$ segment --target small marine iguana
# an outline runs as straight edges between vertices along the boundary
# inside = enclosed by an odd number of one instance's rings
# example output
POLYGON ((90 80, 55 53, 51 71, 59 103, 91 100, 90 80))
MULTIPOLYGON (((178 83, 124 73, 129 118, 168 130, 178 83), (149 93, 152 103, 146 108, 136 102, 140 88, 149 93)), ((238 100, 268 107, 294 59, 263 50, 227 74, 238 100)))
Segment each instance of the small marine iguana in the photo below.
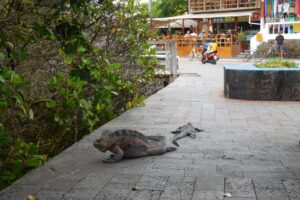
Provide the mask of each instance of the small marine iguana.
POLYGON ((188 136, 194 139, 196 138, 196 133, 199 132, 204 131, 204 130, 196 128, 195 129, 191 123, 187 123, 186 125, 180 127, 174 131, 170 132, 176 135, 173 138, 172 143, 177 146, 179 146, 179 143, 178 145, 177 140, 182 138, 188 136))
POLYGON ((147 156, 159 155, 176 150, 176 147, 170 147, 166 146, 166 140, 164 136, 146 136, 139 132, 135 130, 127 129, 120 129, 113 131, 104 131, 99 139, 94 142, 93 145, 102 152, 106 152, 108 150, 113 153, 108 159, 102 160, 105 162, 112 163, 121 161, 124 158, 134 158, 138 157, 147 156))

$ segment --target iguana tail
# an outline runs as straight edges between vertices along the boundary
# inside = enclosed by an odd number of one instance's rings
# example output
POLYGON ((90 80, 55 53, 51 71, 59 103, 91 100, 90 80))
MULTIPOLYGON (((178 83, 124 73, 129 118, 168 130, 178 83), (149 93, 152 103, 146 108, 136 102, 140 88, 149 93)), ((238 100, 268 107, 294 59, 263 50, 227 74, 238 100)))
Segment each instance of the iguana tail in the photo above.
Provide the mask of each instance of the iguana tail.
POLYGON ((166 152, 171 152, 176 150, 178 148, 172 147, 166 147, 166 152))

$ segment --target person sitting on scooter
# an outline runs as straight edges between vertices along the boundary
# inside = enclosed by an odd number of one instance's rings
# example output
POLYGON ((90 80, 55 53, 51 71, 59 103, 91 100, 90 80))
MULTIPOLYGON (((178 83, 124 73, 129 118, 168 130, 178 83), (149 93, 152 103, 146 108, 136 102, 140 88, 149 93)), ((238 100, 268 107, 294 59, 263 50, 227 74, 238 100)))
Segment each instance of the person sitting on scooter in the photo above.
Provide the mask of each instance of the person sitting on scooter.
POLYGON ((208 59, 208 54, 213 53, 217 53, 217 48, 218 46, 215 39, 212 39, 212 42, 207 50, 207 51, 204 52, 204 57, 206 62, 208 59))

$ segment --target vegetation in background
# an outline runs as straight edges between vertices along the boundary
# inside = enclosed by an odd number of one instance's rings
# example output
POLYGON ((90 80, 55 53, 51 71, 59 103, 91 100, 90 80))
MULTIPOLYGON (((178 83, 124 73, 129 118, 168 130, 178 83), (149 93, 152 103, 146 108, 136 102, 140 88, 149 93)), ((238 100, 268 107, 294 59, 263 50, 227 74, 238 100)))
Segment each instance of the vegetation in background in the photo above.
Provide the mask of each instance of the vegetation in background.
POLYGON ((28 170, 41 165, 49 157, 58 153, 98 126, 115 117, 119 112, 137 105, 143 105, 144 98, 140 92, 145 83, 153 80, 156 61, 144 55, 151 54, 149 42, 150 31, 147 21, 148 14, 134 5, 134 0, 109 0, 101 1, 83 0, 79 1, 67 0, 38 0, 29 0, 23 1, 3 0, 0 6, 0 150, 0 189, 4 187, 23 175, 28 170), (55 62, 55 66, 51 67, 46 64, 55 62), (31 76, 42 73, 43 76, 31 76))
POLYGON ((188 1, 186 0, 157 0, 153 2, 153 13, 154 17, 166 17, 180 15, 185 14, 183 13, 187 12, 188 5, 188 1))
POLYGON ((239 42, 240 44, 241 42, 241 44, 246 42, 246 38, 245 31, 244 33, 242 29, 238 34, 237 38, 239 42))
POLYGON ((272 58, 270 59, 269 59, 261 63, 257 64, 255 64, 256 67, 261 68, 295 68, 299 66, 293 61, 286 60, 281 58, 272 58))
MULTIPOLYGON (((188 0, 152 0, 152 16, 155 17, 168 17, 172 16, 181 15, 187 12, 188 4, 188 0)), ((145 11, 149 10, 148 9, 148 5, 147 3, 143 3, 139 6, 145 11)))

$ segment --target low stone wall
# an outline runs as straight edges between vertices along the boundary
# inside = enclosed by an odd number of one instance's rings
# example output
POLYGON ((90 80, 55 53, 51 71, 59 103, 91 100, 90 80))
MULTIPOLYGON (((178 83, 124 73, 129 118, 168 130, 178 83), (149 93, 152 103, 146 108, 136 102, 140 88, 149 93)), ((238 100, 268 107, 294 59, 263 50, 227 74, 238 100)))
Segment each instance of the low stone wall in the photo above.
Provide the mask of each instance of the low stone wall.
POLYGON ((300 101, 300 68, 292 68, 270 69, 265 68, 263 69, 254 67, 254 66, 250 64, 248 65, 228 65, 224 66, 224 94, 226 98, 240 99, 249 100, 273 100, 296 101, 300 101))

